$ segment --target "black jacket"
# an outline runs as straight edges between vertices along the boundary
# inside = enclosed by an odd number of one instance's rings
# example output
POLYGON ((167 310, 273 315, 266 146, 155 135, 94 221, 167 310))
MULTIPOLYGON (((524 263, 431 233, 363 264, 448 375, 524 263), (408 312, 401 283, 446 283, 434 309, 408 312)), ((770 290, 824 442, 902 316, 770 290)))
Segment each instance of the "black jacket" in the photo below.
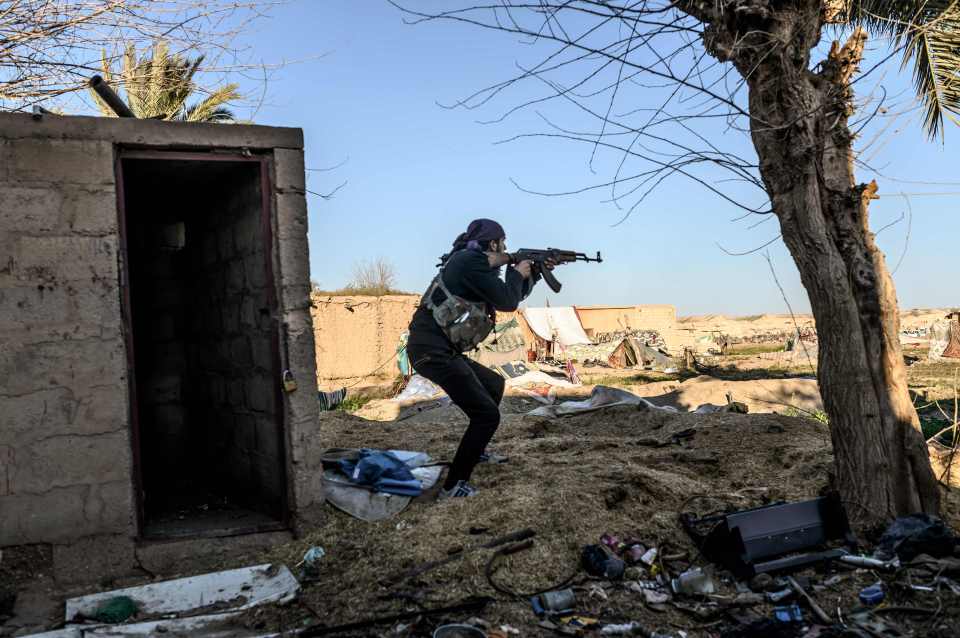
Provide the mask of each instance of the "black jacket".
MULTIPOLYGON (((533 279, 525 279, 512 267, 507 268, 505 281, 499 277, 499 269, 490 267, 486 253, 475 250, 464 250, 454 253, 448 260, 443 271, 443 281, 452 294, 470 301, 485 302, 493 314, 496 310, 508 312, 516 310, 520 302, 529 295, 535 283, 533 279)), ((430 309, 422 305, 416 311, 410 324, 408 345, 430 346, 453 350, 453 346, 433 317, 430 309)), ((445 294, 439 289, 434 292, 433 303, 442 303, 445 294)))

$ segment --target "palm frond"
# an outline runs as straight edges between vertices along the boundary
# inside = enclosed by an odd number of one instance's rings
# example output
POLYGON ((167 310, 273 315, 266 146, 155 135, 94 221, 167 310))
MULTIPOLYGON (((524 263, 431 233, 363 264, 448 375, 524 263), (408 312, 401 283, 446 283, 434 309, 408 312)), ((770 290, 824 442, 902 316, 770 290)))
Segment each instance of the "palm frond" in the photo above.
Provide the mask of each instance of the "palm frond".
POLYGON ((185 121, 200 122, 213 122, 234 121, 233 113, 223 106, 228 103, 240 99, 241 95, 238 90, 238 84, 229 84, 215 90, 200 102, 185 110, 180 118, 185 121))
MULTIPOLYGON (((110 61, 107 58, 106 49, 101 49, 101 77, 109 86, 114 87, 113 78, 110 61)), ((113 110, 106 102, 102 100, 97 92, 90 88, 89 91, 93 98, 98 109, 103 116, 112 117, 118 117, 113 110)))
POLYGON ((902 68, 913 65, 916 96, 924 108, 924 128, 930 138, 943 138, 945 116, 957 123, 956 115, 960 115, 960 0, 853 0, 850 5, 850 23, 864 27, 872 34, 890 37, 895 47, 904 49, 902 68))

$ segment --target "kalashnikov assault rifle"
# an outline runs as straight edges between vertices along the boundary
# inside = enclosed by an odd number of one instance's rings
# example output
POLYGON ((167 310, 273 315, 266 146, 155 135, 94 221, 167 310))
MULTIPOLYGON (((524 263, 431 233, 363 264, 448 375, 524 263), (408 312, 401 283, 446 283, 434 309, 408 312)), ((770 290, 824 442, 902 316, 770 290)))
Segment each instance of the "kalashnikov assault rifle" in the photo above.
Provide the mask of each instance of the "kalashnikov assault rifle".
MULTIPOLYGON (((553 292, 560 292, 562 285, 544 264, 549 261, 556 265, 580 261, 601 263, 602 259, 599 250, 594 258, 590 257, 584 253, 553 248, 539 249, 528 249, 524 248, 511 253, 487 253, 491 258, 491 266, 499 267, 507 263, 514 265, 526 260, 532 261, 532 274, 542 276, 553 292)), ((451 253, 441 256, 439 266, 446 262, 451 253)))
POLYGON ((593 259, 584 253, 552 248, 545 249, 523 249, 510 253, 510 263, 515 264, 527 260, 532 262, 532 273, 541 275, 553 292, 559 292, 563 286, 556 278, 551 271, 543 265, 547 262, 552 262, 557 265, 579 261, 601 263, 602 259, 599 250, 593 259))

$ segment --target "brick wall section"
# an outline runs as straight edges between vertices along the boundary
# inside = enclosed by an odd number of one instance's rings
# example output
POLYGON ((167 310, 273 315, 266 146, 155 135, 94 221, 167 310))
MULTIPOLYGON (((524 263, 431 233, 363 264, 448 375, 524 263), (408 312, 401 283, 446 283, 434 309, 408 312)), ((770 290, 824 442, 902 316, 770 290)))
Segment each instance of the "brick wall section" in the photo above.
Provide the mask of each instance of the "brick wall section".
MULTIPOLYGON (((323 495, 317 476, 317 401, 309 380, 315 379, 315 352, 309 308, 309 269, 301 130, 104 118, 47 116, 34 122, 29 115, 0 113, 0 546, 28 543, 74 543, 85 537, 131 539, 135 532, 125 348, 120 307, 116 194, 113 168, 115 143, 174 149, 256 149, 274 153, 274 273, 279 296, 278 324, 285 330, 282 351, 283 363, 297 375, 301 390, 284 396, 288 443, 288 487, 295 523, 303 525, 320 520, 323 495)), ((87 575, 92 577, 98 565, 90 564, 87 575)))
POLYGON ((0 130, 0 211, 0 545, 63 540, 96 533, 130 533, 132 526, 131 460, 127 414, 126 366, 118 290, 118 245, 112 145, 106 141, 30 138, 0 130))
POLYGON ((331 390, 354 383, 371 384, 386 382, 395 378, 399 371, 396 361, 388 361, 395 353, 401 334, 406 331, 419 301, 419 296, 403 295, 377 297, 367 296, 341 296, 313 295, 312 310, 316 344, 317 380, 320 389, 331 390), (379 371, 375 369, 387 361, 379 371))

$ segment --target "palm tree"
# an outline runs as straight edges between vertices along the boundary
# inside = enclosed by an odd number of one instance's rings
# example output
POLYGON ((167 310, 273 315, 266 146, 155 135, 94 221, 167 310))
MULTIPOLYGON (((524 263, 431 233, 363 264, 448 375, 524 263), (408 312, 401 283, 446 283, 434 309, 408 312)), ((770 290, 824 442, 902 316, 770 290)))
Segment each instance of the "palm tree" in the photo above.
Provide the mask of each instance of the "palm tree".
POLYGON ((864 28, 872 35, 891 38, 893 47, 903 50, 902 70, 912 65, 916 94, 924 109, 924 129, 931 138, 943 137, 943 125, 945 116, 960 126, 960 20, 960 2, 956 0, 854 0, 850 4, 850 24, 864 28))
MULTIPOLYGON (((102 58, 102 76, 107 83, 113 85, 115 78, 124 89, 129 107, 138 118, 199 122, 231 122, 235 120, 233 113, 223 105, 240 97, 237 84, 228 84, 213 90, 203 99, 187 107, 187 98, 198 89, 193 79, 203 60, 203 55, 191 61, 178 54, 171 55, 165 42, 157 41, 151 52, 138 59, 136 48, 132 43, 126 47, 119 76, 114 76, 110 63, 104 54, 102 58)), ((115 116, 115 112, 94 93, 94 97, 101 113, 108 116, 115 116)))

